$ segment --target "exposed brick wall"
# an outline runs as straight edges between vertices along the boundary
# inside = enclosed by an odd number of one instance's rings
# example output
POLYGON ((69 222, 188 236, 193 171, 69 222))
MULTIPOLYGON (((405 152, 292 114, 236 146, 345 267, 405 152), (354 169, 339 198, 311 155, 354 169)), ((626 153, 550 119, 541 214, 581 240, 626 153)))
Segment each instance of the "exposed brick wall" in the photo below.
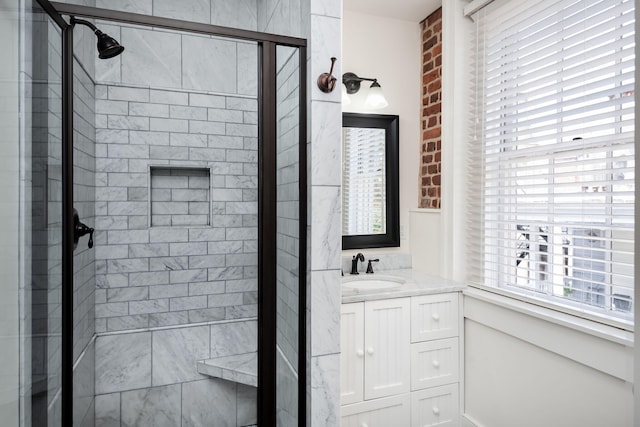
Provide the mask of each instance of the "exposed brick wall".
POLYGON ((441 82, 442 56, 442 9, 440 8, 433 13, 421 23, 422 37, 423 72, 422 77, 422 128, 420 180, 419 208, 440 208, 441 196, 441 82))

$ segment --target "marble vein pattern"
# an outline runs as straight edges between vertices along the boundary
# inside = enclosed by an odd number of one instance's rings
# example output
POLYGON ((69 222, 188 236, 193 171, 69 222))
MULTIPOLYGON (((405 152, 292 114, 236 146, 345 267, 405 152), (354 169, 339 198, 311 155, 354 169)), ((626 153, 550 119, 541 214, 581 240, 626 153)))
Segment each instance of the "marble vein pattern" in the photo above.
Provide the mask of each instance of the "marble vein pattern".
POLYGON ((311 262, 312 270, 321 270, 339 268, 340 264, 341 240, 335 237, 341 235, 341 211, 340 190, 340 186, 313 186, 311 191, 313 200, 317 204, 311 213, 313 226, 311 231, 312 249, 312 260, 311 262))
POLYGON ((183 62, 182 77, 184 87, 189 89, 204 90, 217 92, 236 93, 237 89, 236 77, 237 57, 236 43, 224 40, 198 36, 183 36, 183 62), (211 64, 216 64, 214 72, 212 72, 211 64))
POLYGON ((311 324, 320 326, 318 328, 314 328, 314 332, 311 337, 311 353, 313 356, 326 354, 338 353, 340 350, 340 342, 334 338, 340 335, 340 315, 341 293, 341 283, 339 279, 337 270, 329 271, 315 271, 311 272, 312 283, 314 284, 311 288, 311 305, 314 308, 311 313, 311 324))
POLYGON ((276 357, 276 380, 277 384, 276 399, 276 417, 278 424, 284 426, 293 426, 298 425, 298 384, 297 373, 293 371, 291 365, 286 360, 282 352, 278 351, 276 357))
POLYGON ((181 384, 175 384, 166 386, 145 388, 138 390, 134 390, 122 393, 121 400, 121 423, 122 427, 138 427, 142 426, 167 427, 171 427, 180 425, 181 412, 181 384))
POLYGON ((152 359, 153 369, 152 382, 154 386, 195 380, 201 378, 196 369, 196 362, 209 357, 209 326, 202 326, 190 327, 153 331, 153 354, 152 359))
POLYGON ((96 394, 102 394, 151 386, 151 332, 142 332, 140 333, 122 334, 103 336, 98 336, 96 340, 96 394))
POLYGON ((314 109, 314 115, 312 123, 312 133, 316 136, 315 143, 311 145, 313 162, 311 162, 311 179, 314 184, 319 185, 325 185, 340 186, 342 178, 342 159, 341 146, 337 146, 328 142, 342 139, 342 129, 332 125, 335 123, 341 123, 342 117, 342 112, 340 108, 336 108, 336 104, 331 102, 318 102, 314 109))
POLYGON ((211 325, 211 343, 210 356, 212 358, 253 352, 257 351, 257 321, 244 321, 240 322, 232 322, 223 324, 211 325))
POLYGON ((237 384, 237 426, 247 426, 256 424, 257 420, 257 388, 252 386, 248 386, 241 384, 237 384))
POLYGON ((177 34, 151 30, 122 27, 121 31, 122 37, 121 43, 128 49, 127 56, 122 58, 122 78, 124 82, 156 87, 172 87, 177 88, 181 87, 182 64, 181 59, 181 36, 177 34))
POLYGON ((340 413, 340 407, 339 354, 334 354, 330 355, 312 357, 311 370, 311 388, 312 400, 314 408, 312 415, 312 426, 336 426, 340 425, 339 415, 340 413))
POLYGON ((211 0, 211 24, 250 30, 257 30, 257 4, 262 0, 237 0, 230 2, 227 0, 211 0))
POLYGON ((236 427, 236 384, 231 382, 212 378, 204 380, 186 383, 182 384, 182 427, 189 427, 214 426, 227 427, 236 427))
POLYGON ((120 410, 120 393, 113 393, 109 394, 97 395, 95 401, 95 421, 96 427, 120 427, 120 419, 121 415, 120 410))
POLYGON ((195 22, 209 23, 210 17, 210 0, 181 0, 179 3, 174 0, 153 0, 154 11, 154 15, 195 22))

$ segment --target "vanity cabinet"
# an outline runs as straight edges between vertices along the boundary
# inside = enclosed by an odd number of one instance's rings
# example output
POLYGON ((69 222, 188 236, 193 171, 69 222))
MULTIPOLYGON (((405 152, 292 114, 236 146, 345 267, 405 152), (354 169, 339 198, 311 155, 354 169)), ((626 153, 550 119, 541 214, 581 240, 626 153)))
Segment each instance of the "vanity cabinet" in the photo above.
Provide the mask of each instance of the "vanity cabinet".
POLYGON ((448 293, 343 304, 341 308, 341 387, 342 425, 363 427, 382 426, 459 426, 459 387, 458 293, 448 293))
POLYGON ((390 299, 342 305, 341 362, 341 371, 346 373, 341 378, 341 404, 347 404, 405 393, 410 390, 410 342, 409 321, 410 303, 409 298, 390 299))

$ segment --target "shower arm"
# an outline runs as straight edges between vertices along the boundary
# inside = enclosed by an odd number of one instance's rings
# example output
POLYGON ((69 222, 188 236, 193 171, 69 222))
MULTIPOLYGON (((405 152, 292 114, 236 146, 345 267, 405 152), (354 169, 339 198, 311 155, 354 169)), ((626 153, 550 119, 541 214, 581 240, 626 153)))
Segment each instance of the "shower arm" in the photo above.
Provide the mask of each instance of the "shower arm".
POLYGON ((97 35, 102 34, 102 33, 95 25, 88 21, 82 19, 78 19, 73 16, 71 16, 70 21, 71 25, 73 25, 77 24, 84 25, 88 27, 97 35))

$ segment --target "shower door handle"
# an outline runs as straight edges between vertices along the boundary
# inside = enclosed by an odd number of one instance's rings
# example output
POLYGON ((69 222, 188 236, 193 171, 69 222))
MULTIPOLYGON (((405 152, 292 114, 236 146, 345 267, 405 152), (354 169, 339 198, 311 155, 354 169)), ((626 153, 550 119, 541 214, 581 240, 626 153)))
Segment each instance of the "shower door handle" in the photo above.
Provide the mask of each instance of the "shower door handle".
POLYGON ((80 221, 78 213, 75 208, 73 212, 74 232, 74 251, 77 247, 77 245, 80 238, 88 233, 89 235, 88 247, 91 248, 93 247, 93 238, 94 228, 89 227, 82 223, 80 221))

